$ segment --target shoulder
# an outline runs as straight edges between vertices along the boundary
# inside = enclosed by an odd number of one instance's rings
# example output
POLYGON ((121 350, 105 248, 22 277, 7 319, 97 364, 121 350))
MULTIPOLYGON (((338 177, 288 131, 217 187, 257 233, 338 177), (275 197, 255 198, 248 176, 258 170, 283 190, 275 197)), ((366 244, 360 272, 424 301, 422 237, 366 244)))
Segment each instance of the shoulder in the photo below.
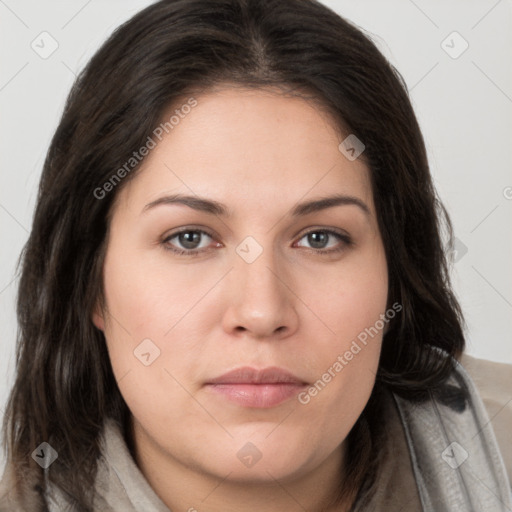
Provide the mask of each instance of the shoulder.
POLYGON ((499 363, 476 358, 463 353, 459 361, 470 376, 477 389, 486 409, 508 472, 509 480, 512 484, 512 445, 510 434, 512 423, 512 364, 499 363))

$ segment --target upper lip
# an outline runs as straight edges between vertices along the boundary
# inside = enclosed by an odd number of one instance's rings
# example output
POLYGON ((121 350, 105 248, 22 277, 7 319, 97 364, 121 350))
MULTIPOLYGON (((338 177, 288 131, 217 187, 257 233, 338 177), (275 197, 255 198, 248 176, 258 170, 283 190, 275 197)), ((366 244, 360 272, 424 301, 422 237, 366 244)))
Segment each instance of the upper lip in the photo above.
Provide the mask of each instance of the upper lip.
POLYGON ((261 369, 256 369, 248 366, 235 369, 226 373, 207 382, 207 384, 269 384, 288 383, 300 385, 306 384, 305 382, 288 371, 277 367, 269 367, 261 369))

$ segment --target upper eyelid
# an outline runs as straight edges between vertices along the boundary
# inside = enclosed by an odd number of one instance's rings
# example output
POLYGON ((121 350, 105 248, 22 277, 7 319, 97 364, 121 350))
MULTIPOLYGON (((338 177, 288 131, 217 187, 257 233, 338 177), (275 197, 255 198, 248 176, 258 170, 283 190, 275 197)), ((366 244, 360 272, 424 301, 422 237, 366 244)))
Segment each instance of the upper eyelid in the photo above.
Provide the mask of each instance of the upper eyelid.
POLYGON ((213 239, 215 235, 211 232, 204 228, 194 227, 195 226, 191 226, 189 227, 179 228, 179 229, 170 233, 166 234, 162 237, 164 241, 165 240, 172 238, 182 233, 187 232, 199 232, 204 233, 211 237, 213 239))

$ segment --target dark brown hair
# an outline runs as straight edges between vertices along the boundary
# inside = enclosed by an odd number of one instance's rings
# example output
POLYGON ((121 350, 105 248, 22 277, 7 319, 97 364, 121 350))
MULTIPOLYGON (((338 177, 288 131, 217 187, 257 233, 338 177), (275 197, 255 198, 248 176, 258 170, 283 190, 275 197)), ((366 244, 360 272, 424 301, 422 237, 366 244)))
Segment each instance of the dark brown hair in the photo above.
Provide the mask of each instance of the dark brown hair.
POLYGON ((325 107, 345 134, 354 133, 366 146, 363 158, 370 170, 373 194, 389 269, 389 305, 398 302, 403 308, 384 337, 375 393, 349 436, 349 473, 343 492, 358 490, 369 466, 373 426, 378 420, 376 395, 383 387, 412 400, 444 380, 452 369, 450 356, 458 357, 464 346, 462 313, 451 290, 442 234, 443 225, 451 242, 451 223, 438 199, 431 180, 424 143, 403 79, 363 32, 315 0, 161 0, 140 12, 113 33, 78 77, 72 88, 44 164, 32 229, 23 252, 17 309, 19 325, 16 356, 16 380, 10 395, 3 425, 4 445, 18 494, 24 500, 38 503, 30 512, 45 511, 43 472, 29 455, 44 439, 57 448, 59 456, 48 472, 48 478, 75 502, 75 511, 91 511, 92 492, 99 449, 99 436, 106 416, 123 425, 130 414, 114 379, 102 331, 93 326, 90 313, 102 295, 101 276, 109 219, 114 199, 126 182, 136 174, 138 166, 110 192, 99 200, 94 193, 148 140, 167 108, 185 95, 199 94, 224 83, 259 88, 269 86, 285 88, 314 98, 325 107))

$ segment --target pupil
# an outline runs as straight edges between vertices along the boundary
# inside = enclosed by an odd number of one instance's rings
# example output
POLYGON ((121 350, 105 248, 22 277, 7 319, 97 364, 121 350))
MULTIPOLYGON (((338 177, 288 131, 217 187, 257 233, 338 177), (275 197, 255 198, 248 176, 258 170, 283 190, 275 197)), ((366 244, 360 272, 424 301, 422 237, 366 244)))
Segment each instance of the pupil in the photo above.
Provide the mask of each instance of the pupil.
POLYGON ((317 248, 323 248, 327 241, 327 237, 328 239, 327 233, 323 232, 313 232, 315 233, 310 233, 308 236, 308 242, 312 247, 317 248))
POLYGON ((199 243, 200 238, 200 234, 199 232, 191 231, 192 232, 188 232, 180 233, 179 238, 180 243, 185 247, 190 249, 194 249, 195 248, 195 244, 199 243))

